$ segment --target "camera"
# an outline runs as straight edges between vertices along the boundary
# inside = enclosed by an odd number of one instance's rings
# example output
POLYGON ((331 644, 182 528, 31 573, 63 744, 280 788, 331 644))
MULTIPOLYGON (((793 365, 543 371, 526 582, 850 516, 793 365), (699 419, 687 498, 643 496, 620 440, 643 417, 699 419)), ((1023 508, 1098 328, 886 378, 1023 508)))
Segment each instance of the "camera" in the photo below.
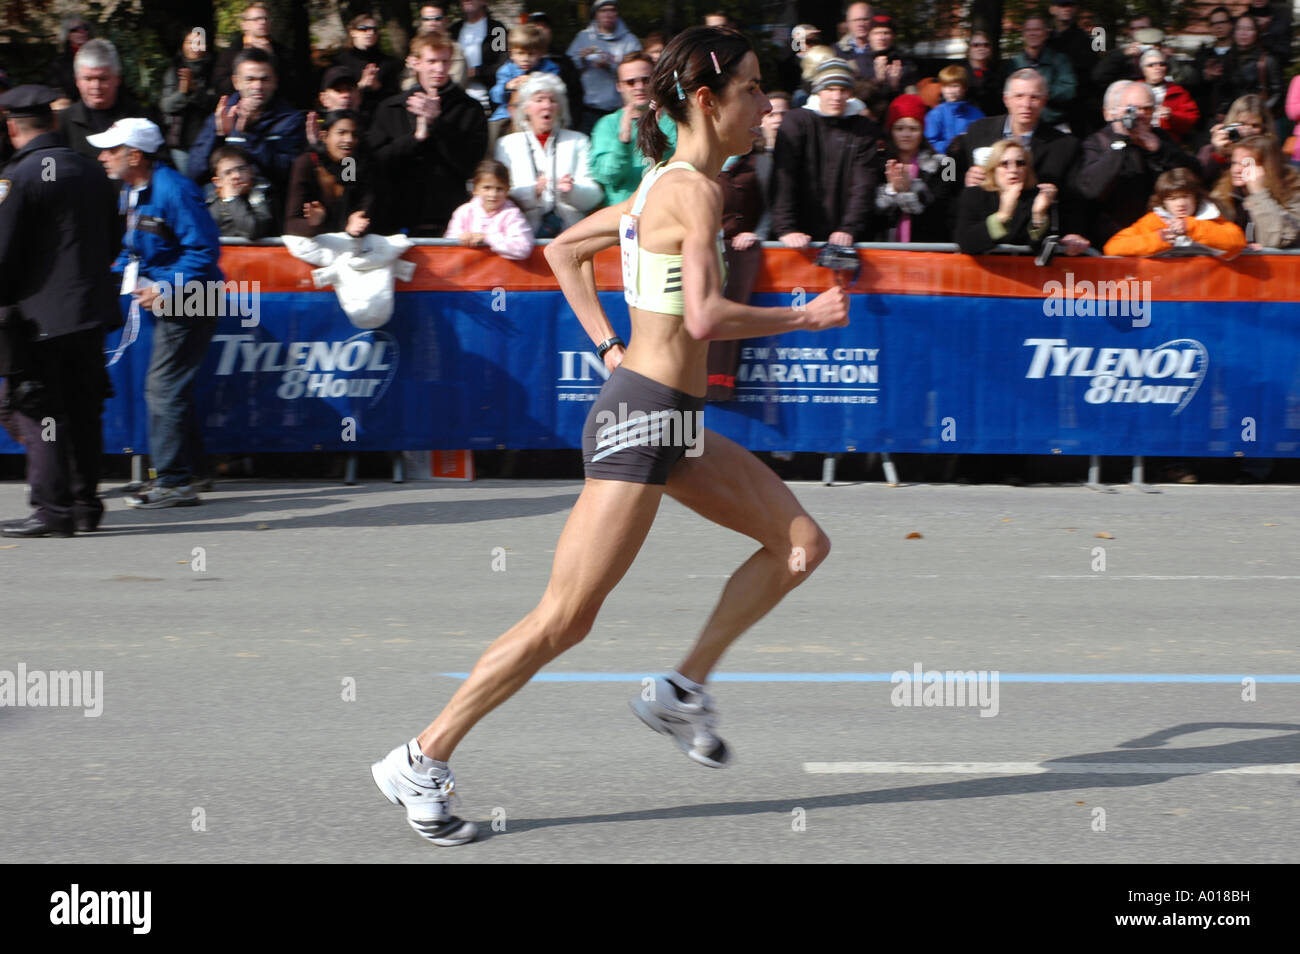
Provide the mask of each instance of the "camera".
POLYGON ((1137 123, 1138 115, 1138 111, 1135 106, 1129 105, 1125 110, 1121 120, 1122 125, 1125 129, 1130 131, 1134 129, 1137 123))
POLYGON ((1225 126, 1223 131, 1229 142, 1237 142, 1241 140, 1243 136, 1240 130, 1242 124, 1234 123, 1225 126))
POLYGON ((816 260, 816 265, 828 268, 834 271, 852 273, 848 284, 854 284, 860 275, 861 263, 857 250, 851 246, 839 245, 828 243, 823 247, 816 260))

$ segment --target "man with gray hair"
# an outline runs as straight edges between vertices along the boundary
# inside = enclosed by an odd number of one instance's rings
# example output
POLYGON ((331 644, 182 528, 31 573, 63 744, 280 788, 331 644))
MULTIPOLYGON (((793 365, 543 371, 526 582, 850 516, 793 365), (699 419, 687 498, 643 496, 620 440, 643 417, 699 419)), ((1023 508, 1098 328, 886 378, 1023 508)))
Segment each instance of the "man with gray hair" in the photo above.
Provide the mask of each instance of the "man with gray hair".
POLYGON ((1152 125, 1155 106, 1154 92, 1146 83, 1120 80, 1107 87, 1103 102, 1103 117, 1109 124, 1084 141, 1076 185, 1080 195, 1097 210, 1089 237, 1098 248, 1117 232, 1135 222, 1146 213, 1156 180, 1161 173, 1179 167, 1198 170, 1195 158, 1183 150, 1165 133, 1152 125))
POLYGON ((129 117, 143 117, 160 124, 161 118, 154 109, 146 110, 122 83, 120 58, 113 44, 105 39, 91 39, 81 46, 74 58, 75 84, 82 99, 59 114, 59 125, 66 142, 77 153, 91 159, 97 159, 99 151, 87 143, 88 136, 104 132, 119 119, 129 117))
POLYGON ((947 153, 954 163, 951 173, 943 177, 950 187, 950 209, 956 210, 955 194, 964 186, 978 186, 984 181, 983 162, 995 144, 1004 139, 1014 139, 1028 149, 1037 180, 1058 186, 1059 204, 1058 225, 1063 236, 1062 245, 1066 254, 1075 254, 1086 249, 1088 243, 1083 237, 1083 212, 1073 185, 1073 170, 1079 157, 1079 140, 1041 120, 1048 98, 1048 84, 1043 75, 1034 69, 1024 68, 1012 73, 1005 82, 1003 96, 1006 114, 976 120, 950 144, 947 153))

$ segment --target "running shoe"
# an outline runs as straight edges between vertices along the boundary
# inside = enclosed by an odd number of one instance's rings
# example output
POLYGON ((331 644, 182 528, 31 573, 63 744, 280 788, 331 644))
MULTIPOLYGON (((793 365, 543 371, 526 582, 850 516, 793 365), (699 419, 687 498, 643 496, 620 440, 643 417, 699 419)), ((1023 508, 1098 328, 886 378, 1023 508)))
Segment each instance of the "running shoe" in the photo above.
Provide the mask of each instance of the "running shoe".
POLYGON ((451 814, 450 803, 454 790, 454 776, 448 768, 445 775, 434 776, 413 764, 408 742, 393 749, 383 760, 372 765, 371 773, 376 785, 391 802, 406 807, 408 822, 417 834, 436 845, 453 846, 471 842, 477 835, 477 825, 451 814))
POLYGON ((187 484, 178 486, 168 486, 156 485, 127 498, 126 505, 136 509, 157 509, 181 506, 195 506, 201 503, 193 487, 187 484))
POLYGON ((670 736, 688 757, 706 766, 717 768, 726 766, 731 759, 731 753, 726 744, 713 731, 718 719, 711 697, 706 693, 696 693, 680 688, 662 676, 656 678, 652 686, 651 699, 646 700, 644 690, 630 701, 631 709, 645 724, 657 732, 670 736))

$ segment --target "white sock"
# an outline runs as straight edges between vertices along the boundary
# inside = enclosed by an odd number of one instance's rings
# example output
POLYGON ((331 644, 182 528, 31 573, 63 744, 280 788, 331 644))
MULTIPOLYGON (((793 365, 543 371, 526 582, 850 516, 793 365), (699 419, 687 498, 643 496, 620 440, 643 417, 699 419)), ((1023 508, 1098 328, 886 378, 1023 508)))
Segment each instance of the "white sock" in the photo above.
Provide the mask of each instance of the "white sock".
POLYGON ((683 676, 678 671, 669 671, 666 677, 667 679, 686 691, 694 693, 703 693, 705 688, 703 684, 698 683, 683 676))
POLYGON ((408 744, 408 752, 412 765, 431 776, 441 776, 446 774, 449 770, 447 762, 436 760, 424 755, 416 739, 412 739, 408 744))

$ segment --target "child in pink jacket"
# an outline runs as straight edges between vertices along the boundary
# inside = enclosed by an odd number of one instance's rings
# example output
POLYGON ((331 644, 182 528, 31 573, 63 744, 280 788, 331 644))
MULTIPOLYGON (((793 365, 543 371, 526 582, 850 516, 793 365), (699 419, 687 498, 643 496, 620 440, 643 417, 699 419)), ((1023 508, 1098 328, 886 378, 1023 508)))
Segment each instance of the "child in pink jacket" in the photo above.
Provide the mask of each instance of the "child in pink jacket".
POLYGON ((525 217, 520 209, 507 198, 509 189, 509 171, 502 162, 486 158, 476 167, 473 183, 473 199, 455 210, 451 218, 445 237, 458 239, 462 245, 488 248, 506 258, 519 260, 528 258, 532 253, 534 237, 525 217))

